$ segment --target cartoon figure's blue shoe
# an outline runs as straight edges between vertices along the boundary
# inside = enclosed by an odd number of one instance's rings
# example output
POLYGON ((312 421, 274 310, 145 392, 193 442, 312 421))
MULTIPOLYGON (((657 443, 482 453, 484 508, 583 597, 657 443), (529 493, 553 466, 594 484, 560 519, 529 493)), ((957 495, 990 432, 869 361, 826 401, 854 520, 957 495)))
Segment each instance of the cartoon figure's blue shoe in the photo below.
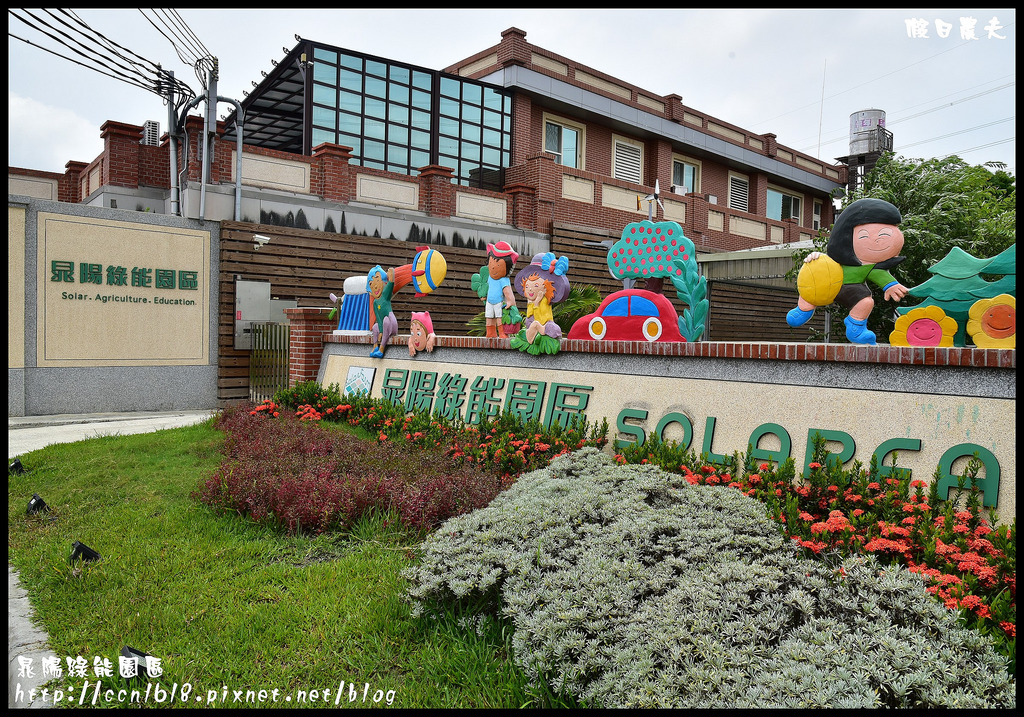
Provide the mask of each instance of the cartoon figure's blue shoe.
POLYGON ((381 352, 379 348, 375 348, 369 353, 370 357, 381 358, 385 355, 381 352))
POLYGON ((795 328, 803 325, 814 315, 814 308, 806 312, 798 307, 788 311, 786 319, 788 325, 795 328))
POLYGON ((849 341, 853 343, 869 345, 876 345, 876 337, 874 333, 866 328, 866 320, 856 320, 849 316, 843 321, 847 328, 846 335, 849 341))

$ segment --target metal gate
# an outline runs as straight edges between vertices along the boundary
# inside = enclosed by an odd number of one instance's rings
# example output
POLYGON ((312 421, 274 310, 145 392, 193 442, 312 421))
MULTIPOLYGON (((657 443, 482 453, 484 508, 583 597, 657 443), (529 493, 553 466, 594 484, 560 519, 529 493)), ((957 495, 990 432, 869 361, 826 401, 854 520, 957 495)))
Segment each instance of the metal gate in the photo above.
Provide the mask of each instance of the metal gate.
POLYGON ((249 396, 251 401, 257 404, 272 398, 275 392, 288 387, 289 383, 289 323, 252 323, 252 348, 250 358, 249 385, 249 396))

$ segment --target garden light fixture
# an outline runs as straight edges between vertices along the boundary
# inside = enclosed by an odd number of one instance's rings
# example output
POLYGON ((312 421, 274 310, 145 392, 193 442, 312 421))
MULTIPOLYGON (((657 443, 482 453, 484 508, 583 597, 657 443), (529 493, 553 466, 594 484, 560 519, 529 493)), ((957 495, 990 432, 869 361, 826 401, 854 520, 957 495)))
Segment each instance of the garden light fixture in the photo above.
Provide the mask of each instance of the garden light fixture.
POLYGON ((51 509, 37 493, 34 493, 32 498, 29 502, 27 508, 27 514, 33 514, 41 512, 47 512, 51 509))
POLYGON ((79 559, 86 561, 90 561, 99 560, 101 556, 99 553, 80 542, 76 540, 73 544, 70 559, 72 561, 79 559))

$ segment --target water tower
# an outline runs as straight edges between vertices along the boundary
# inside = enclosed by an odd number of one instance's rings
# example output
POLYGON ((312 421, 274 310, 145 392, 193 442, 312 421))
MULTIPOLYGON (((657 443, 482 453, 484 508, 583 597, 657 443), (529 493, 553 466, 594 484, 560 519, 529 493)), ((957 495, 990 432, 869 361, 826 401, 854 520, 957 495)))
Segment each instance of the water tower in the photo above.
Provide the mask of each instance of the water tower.
POLYGON ((862 187, 866 174, 873 168, 883 152, 893 151, 893 134, 885 128, 885 111, 877 109, 867 109, 850 114, 850 125, 849 156, 836 158, 848 166, 847 192, 851 193, 862 187))

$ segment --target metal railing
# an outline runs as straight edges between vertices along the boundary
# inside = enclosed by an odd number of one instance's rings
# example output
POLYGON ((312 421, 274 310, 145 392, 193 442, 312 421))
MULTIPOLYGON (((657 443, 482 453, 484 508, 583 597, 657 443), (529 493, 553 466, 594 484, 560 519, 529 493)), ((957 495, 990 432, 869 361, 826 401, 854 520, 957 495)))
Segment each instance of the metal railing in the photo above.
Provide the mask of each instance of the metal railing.
POLYGON ((250 400, 257 404, 272 397, 276 391, 289 387, 289 325, 285 323, 267 323, 253 323, 252 328, 252 349, 250 357, 249 386, 250 400))

